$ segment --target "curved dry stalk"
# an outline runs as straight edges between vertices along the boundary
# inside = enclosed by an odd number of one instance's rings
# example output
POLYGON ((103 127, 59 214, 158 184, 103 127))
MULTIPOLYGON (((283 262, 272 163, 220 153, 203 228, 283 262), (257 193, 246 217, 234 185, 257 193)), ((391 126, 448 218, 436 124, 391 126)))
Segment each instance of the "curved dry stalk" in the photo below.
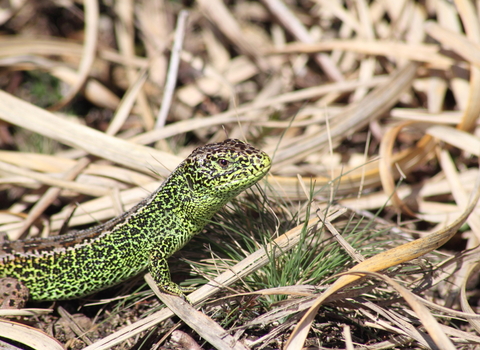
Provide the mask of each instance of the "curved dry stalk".
POLYGON ((58 102, 49 109, 51 110, 58 110, 66 106, 75 96, 80 90, 87 80, 91 68, 95 59, 99 25, 99 5, 97 0, 84 0, 85 16, 85 37, 82 56, 77 75, 77 79, 66 95, 58 102))
POLYGON ((329 287, 325 292, 320 295, 312 306, 297 325, 291 335, 286 345, 286 350, 294 350, 302 348, 309 331, 312 322, 318 310, 326 298, 342 288, 364 276, 360 271, 376 272, 409 261, 434 250, 441 246, 453 236, 468 218, 480 198, 480 177, 478 177, 474 193, 475 195, 463 214, 456 220, 446 228, 430 234, 426 236, 376 255, 358 264, 349 270, 346 275, 342 276, 329 287), (357 273, 352 276, 351 273, 357 273))
POLYGON ((31 348, 41 350, 64 350, 64 348, 60 342, 38 329, 15 322, 4 320, 0 320, 0 334, 8 339, 14 340, 31 348))
MULTIPOLYGON (((409 122, 405 122, 390 129, 385 133, 380 146, 379 154, 380 158, 379 165, 379 173, 384 193, 391 196, 392 204, 396 207, 399 212, 403 212, 411 216, 415 216, 412 210, 402 201, 398 195, 394 181, 398 177, 399 171, 394 171, 393 167, 398 166, 402 171, 404 170, 403 165, 405 165, 406 158, 410 158, 415 155, 421 154, 428 156, 428 150, 432 150, 434 144, 432 139, 429 135, 422 138, 417 145, 422 145, 420 153, 418 148, 414 148, 410 149, 403 159, 395 159, 392 155, 393 148, 398 135, 403 128, 417 124, 410 120, 409 122)), ((422 159, 417 157, 418 164, 422 159)))

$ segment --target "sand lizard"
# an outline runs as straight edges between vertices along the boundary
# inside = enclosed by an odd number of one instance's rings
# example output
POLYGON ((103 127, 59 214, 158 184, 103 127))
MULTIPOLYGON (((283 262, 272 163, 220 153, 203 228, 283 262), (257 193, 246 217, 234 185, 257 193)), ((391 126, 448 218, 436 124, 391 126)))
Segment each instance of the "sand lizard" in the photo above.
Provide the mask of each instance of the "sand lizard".
POLYGON ((241 141, 229 139, 223 142, 211 144, 195 149, 171 174, 155 192, 123 214, 103 224, 84 230, 47 238, 37 238, 15 241, 6 241, 0 245, 0 277, 14 277, 28 288, 31 300, 51 300, 72 299, 88 295, 119 283, 148 269, 162 291, 182 297, 187 290, 172 282, 166 259, 181 248, 195 235, 201 231, 205 225, 222 206, 265 176, 272 163, 267 154, 241 141))

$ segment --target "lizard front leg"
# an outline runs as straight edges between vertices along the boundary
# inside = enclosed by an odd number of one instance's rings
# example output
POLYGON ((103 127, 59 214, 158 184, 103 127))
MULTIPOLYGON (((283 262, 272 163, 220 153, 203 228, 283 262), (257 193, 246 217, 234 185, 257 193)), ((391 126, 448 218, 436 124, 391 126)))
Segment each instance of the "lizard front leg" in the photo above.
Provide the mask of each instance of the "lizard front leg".
POLYGON ((185 293, 192 292, 196 288, 181 287, 175 283, 171 281, 171 277, 167 261, 164 253, 161 248, 156 247, 151 250, 150 255, 149 267, 149 271, 161 291, 169 294, 179 296, 187 300, 185 293))

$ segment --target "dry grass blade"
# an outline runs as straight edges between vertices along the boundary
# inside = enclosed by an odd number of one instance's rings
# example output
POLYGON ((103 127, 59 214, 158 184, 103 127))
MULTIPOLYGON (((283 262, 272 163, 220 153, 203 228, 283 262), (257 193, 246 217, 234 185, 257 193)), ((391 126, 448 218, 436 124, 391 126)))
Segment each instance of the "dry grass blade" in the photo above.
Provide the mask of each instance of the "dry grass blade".
POLYGON ((160 110, 155 124, 155 128, 162 128, 165 124, 170 108, 178 74, 178 69, 180 61, 180 50, 181 52, 184 38, 185 27, 188 16, 188 12, 184 10, 178 15, 175 37, 172 50, 166 82, 160 110))
MULTIPOLYGON (((374 303, 367 301, 361 304, 369 308, 374 311, 377 315, 381 315, 387 320, 393 321, 391 323, 379 321, 378 324, 379 327, 391 328, 394 332, 414 339, 425 348, 432 348, 436 350, 435 343, 422 331, 418 329, 412 324, 411 319, 406 319, 402 317, 397 312, 380 307, 374 303)), ((376 316, 367 312, 366 314, 373 320, 374 320, 376 316)), ((376 275, 373 272, 372 275, 376 275)))
POLYGON ((99 22, 99 3, 95 0, 87 0, 84 2, 85 12, 85 35, 84 48, 79 68, 76 82, 73 85, 70 90, 61 100, 51 107, 51 110, 57 110, 66 106, 75 96, 86 82, 87 78, 94 61, 97 45, 99 22))
MULTIPOLYGON (((443 329, 427 308, 422 303, 418 301, 416 296, 411 292, 389 277, 381 274, 370 272, 361 275, 371 275, 385 280, 399 292, 403 299, 405 299, 415 312, 418 317, 433 339, 438 348, 442 350, 454 350, 456 349, 452 342, 446 335, 443 329)), ((358 273, 362 273, 359 270, 358 273)))
MULTIPOLYGON (((475 314, 474 310, 472 308, 469 303, 466 291, 468 279, 474 272, 478 271, 479 263, 471 263, 469 265, 462 283, 461 288, 460 301, 463 311, 468 313, 475 314)), ((478 333, 480 333, 480 320, 472 317, 466 316, 467 320, 478 333)))
MULTIPOLYGON (((84 88, 84 93, 86 98, 93 103, 99 106, 112 109, 116 109, 121 100, 110 90, 106 88, 103 84, 94 79, 87 79, 84 88)), ((61 80, 64 81, 70 85, 75 85, 80 80, 78 73, 68 67, 60 66, 56 67, 51 67, 51 74, 61 80)), ((42 68, 41 66, 38 68, 42 68)))
MULTIPOLYGON (((468 100, 461 123, 456 127, 461 130, 472 131, 480 113, 480 101, 477 94, 480 89, 480 67, 476 66, 472 66, 470 72, 470 82, 468 100)), ((474 42, 478 46, 480 43, 480 23, 476 14, 476 9, 470 1, 464 0, 456 0, 455 2, 459 11, 463 24, 465 27, 468 39, 474 42)))
POLYGON ((426 131, 428 134, 452 145, 458 148, 475 155, 480 157, 480 142, 479 138, 467 132, 461 130, 455 129, 451 127, 439 125, 434 125, 427 128, 426 131))
MULTIPOLYGON (((434 250, 441 246, 453 236, 468 218, 471 213, 474 209, 480 197, 480 177, 478 177, 474 192, 474 197, 462 215, 450 225, 443 229, 411 242, 407 243, 374 256, 358 264, 346 273, 351 273, 362 271, 375 272, 409 261, 434 250)), ((361 277, 361 275, 343 275, 323 293, 316 301, 309 311, 305 314, 292 333, 286 347, 289 350, 301 349, 305 341, 312 321, 321 305, 326 298, 347 285, 361 277)))
POLYGON ((268 71, 269 65, 261 55, 262 49, 247 41, 240 27, 235 18, 231 13, 223 1, 217 0, 198 0, 198 4, 201 10, 207 18, 211 20, 220 31, 233 43, 238 47, 241 52, 254 59, 255 63, 264 71, 268 71))
POLYGON ((148 171, 148 165, 156 159, 161 161, 164 167, 157 170, 162 175, 167 176, 180 162, 179 158, 167 153, 130 143, 121 139, 112 137, 93 129, 67 121, 39 108, 12 96, 0 90, 0 118, 13 124, 38 133, 68 145, 84 150, 89 153, 135 169, 143 169, 148 171))
MULTIPOLYGON (((27 230, 29 227, 46 209, 58 196, 60 192, 60 188, 54 187, 50 187, 45 193, 39 201, 37 201, 30 211, 28 216, 24 222, 17 235, 18 239, 25 239, 26 237, 27 230)), ((85 158, 79 160, 75 166, 69 171, 65 175, 64 179, 68 181, 72 180, 88 165, 90 161, 85 158)))
MULTIPOLYGON (((114 4, 115 9, 118 17, 115 23, 115 27, 117 34, 119 50, 128 61, 131 62, 135 56, 135 41, 134 18, 134 1, 130 0, 122 1, 114 4)), ((154 124, 154 117, 152 112, 148 105, 147 97, 144 91, 140 91, 138 94, 137 100, 139 111, 143 119, 143 123, 148 130, 152 129, 154 124)), ((135 83, 137 76, 137 72, 131 64, 126 64, 126 73, 129 85, 133 85, 135 83)))
MULTIPOLYGON (((464 208, 468 202, 468 195, 463 185, 457 170, 455 168, 454 162, 447 150, 441 150, 439 156, 440 164, 444 172, 451 189, 451 192, 455 201, 459 207, 464 208)), ((477 240, 480 239, 480 220, 477 216, 473 215, 469 217, 467 221, 474 234, 477 236, 477 240)))
MULTIPOLYGON (((467 203, 467 194, 456 169, 455 168, 454 163, 447 151, 442 150, 439 157, 442 168, 445 173, 450 185, 452 193, 457 203, 467 203)), ((463 312, 474 313, 474 311, 470 306, 466 294, 466 286, 470 276, 478 267, 478 263, 473 261, 466 261, 461 267, 456 280, 459 281, 460 295, 460 302, 463 312)), ((480 220, 477 215, 473 215, 468 218, 468 223, 472 230, 474 235, 470 240, 473 245, 478 247, 478 244, 480 236, 480 220)), ((466 316, 466 318, 473 328, 480 332, 480 322, 478 319, 466 316)))
MULTIPOLYGON (((65 350, 61 343, 39 330, 22 324, 4 320, 0 320, 0 334, 7 339, 10 339, 29 347, 38 350, 65 350)), ((1 343, 0 346, 4 346, 1 343)))
POLYGON ((125 94, 122 100, 119 105, 117 110, 108 128, 105 133, 108 135, 115 135, 120 129, 123 125, 125 121, 128 117, 138 95, 147 79, 147 69, 142 69, 138 74, 138 76, 134 84, 132 84, 125 94))
POLYGON ((467 39, 464 35, 453 32, 441 27, 441 26, 434 22, 426 22, 425 28, 429 35, 430 35, 437 40, 447 47, 451 47, 455 52, 463 57, 468 61, 475 65, 480 67, 480 48, 475 44, 467 39))
POLYGON ((433 68, 442 69, 446 69, 454 64, 453 60, 440 54, 440 46, 433 44, 415 44, 383 40, 373 41, 359 40, 327 40, 313 44, 305 44, 297 43, 289 44, 282 48, 276 49, 271 51, 272 54, 291 53, 312 53, 335 50, 350 51, 371 55, 386 56, 393 56, 399 59, 406 59, 426 63, 433 68))
POLYGON ((0 316, 4 317, 11 316, 21 316, 38 317, 42 315, 46 315, 50 314, 55 310, 51 309, 43 308, 42 309, 38 308, 23 308, 21 309, 0 309, 0 316))
POLYGON ((194 330, 203 338, 218 349, 246 350, 248 348, 233 338, 219 325, 200 311, 198 311, 186 301, 177 296, 173 296, 166 294, 160 292, 156 283, 152 278, 150 274, 146 274, 145 278, 150 287, 166 306, 194 330))
POLYGON ((80 338, 88 345, 92 344, 92 342, 86 334, 86 330, 77 323, 74 317, 69 313, 62 307, 59 307, 57 310, 61 317, 68 322, 68 327, 80 338))
POLYGON ((47 184, 55 187, 59 187, 94 196, 101 196, 107 194, 109 190, 99 186, 87 185, 80 184, 75 182, 61 179, 57 179, 53 177, 44 174, 31 171, 5 163, 0 162, 0 170, 18 175, 24 176, 28 178, 33 179, 43 184, 47 184))

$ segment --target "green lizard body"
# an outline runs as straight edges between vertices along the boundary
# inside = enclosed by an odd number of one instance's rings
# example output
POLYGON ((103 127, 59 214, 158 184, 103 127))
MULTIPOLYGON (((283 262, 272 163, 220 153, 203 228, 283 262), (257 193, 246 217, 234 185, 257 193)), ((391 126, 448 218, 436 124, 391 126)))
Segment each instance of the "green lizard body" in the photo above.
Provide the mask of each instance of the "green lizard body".
POLYGON ((28 287, 31 300, 56 300, 78 298, 117 284, 147 269, 162 290, 168 293, 183 296, 184 289, 172 282, 166 259, 185 245, 191 238, 202 230, 205 225, 223 205, 262 178, 269 170, 271 162, 267 154, 239 140, 227 140, 222 142, 198 148, 176 168, 161 186, 147 198, 120 216, 98 226, 85 230, 43 239, 36 238, 20 241, 7 241, 0 245, 0 277, 14 277, 28 287))

